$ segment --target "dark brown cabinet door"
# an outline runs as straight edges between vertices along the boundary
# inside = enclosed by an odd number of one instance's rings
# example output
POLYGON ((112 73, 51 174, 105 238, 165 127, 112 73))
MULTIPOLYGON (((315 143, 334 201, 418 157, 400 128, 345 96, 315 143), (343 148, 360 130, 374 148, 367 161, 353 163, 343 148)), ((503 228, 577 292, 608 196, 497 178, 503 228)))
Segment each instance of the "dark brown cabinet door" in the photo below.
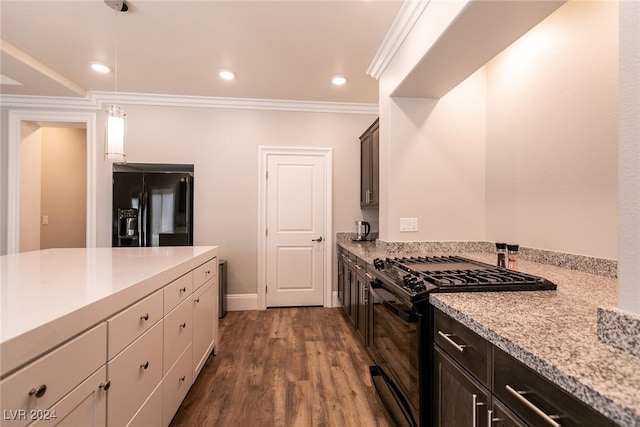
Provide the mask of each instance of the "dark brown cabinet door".
POLYGON ((488 415, 487 423, 488 427, 526 427, 528 426, 504 406, 496 399, 494 397, 493 402, 492 409, 488 415))
POLYGON ((376 121, 360 136, 361 154, 360 170, 361 172, 361 180, 360 203, 362 208, 375 207, 379 205, 379 123, 377 118, 376 121))
POLYGON ((435 363, 434 371, 435 427, 486 427, 490 402, 490 393, 452 360, 436 345, 434 357, 435 363))
POLYGON ((356 282, 358 293, 357 319, 356 326, 357 330, 365 345, 367 344, 367 338, 368 334, 367 330, 368 320, 367 304, 368 300, 368 283, 365 275, 366 271, 364 267, 358 266, 361 269, 357 269, 356 282))

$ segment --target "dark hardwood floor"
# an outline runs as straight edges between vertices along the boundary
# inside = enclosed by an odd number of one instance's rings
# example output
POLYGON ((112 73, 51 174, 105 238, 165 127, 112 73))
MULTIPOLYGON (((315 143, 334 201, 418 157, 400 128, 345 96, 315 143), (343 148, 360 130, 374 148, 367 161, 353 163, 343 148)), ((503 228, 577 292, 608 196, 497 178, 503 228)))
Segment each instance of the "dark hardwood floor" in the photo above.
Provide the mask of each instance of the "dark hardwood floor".
POLYGON ((371 360, 338 308, 283 308, 261 311, 229 312, 220 322, 220 340, 218 354, 210 357, 172 422, 171 427, 197 426, 389 426, 371 383, 368 370, 371 360))

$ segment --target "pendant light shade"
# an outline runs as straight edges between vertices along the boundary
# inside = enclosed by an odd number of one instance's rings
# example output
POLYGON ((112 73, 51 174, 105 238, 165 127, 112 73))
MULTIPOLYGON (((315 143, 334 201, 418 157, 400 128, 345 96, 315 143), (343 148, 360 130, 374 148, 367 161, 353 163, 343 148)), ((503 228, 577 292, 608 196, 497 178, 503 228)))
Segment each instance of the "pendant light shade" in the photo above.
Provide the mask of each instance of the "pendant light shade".
POLYGON ((122 163, 126 162, 126 157, 124 151, 125 119, 126 114, 121 106, 113 104, 107 106, 106 111, 107 121, 106 125, 105 146, 105 160, 112 161, 118 163, 122 163))
MULTIPOLYGON (((106 108, 105 147, 105 160, 117 163, 126 163, 126 158, 124 151, 125 127, 125 118, 126 114, 122 106, 115 104, 108 104, 106 108)), ((115 10, 115 20, 116 24, 115 33, 115 50, 114 54, 115 62, 114 94, 117 98, 118 88, 118 37, 117 30, 118 14, 126 12, 129 8, 124 0, 105 0, 106 4, 115 10)))

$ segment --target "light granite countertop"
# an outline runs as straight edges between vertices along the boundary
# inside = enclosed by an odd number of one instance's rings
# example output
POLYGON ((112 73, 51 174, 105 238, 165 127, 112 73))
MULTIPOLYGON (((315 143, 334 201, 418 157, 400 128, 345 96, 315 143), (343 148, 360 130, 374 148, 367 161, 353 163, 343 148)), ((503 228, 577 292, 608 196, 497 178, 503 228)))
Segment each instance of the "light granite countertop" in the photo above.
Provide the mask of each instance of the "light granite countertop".
MULTIPOLYGON (((640 358, 599 342, 597 335, 597 307, 614 308, 617 301, 617 284, 614 278, 521 260, 519 270, 543 277, 557 284, 557 291, 521 292, 452 293, 430 294, 430 301, 434 306, 454 318, 560 387, 622 426, 640 426, 640 358)), ((375 243, 358 243, 338 240, 339 245, 368 262, 378 257, 383 258, 390 255, 376 247, 375 243)), ((489 263, 495 262, 495 255, 490 253, 464 252, 457 255, 489 263)), ((436 255, 432 253, 413 253, 394 253, 393 256, 412 255, 436 255)))

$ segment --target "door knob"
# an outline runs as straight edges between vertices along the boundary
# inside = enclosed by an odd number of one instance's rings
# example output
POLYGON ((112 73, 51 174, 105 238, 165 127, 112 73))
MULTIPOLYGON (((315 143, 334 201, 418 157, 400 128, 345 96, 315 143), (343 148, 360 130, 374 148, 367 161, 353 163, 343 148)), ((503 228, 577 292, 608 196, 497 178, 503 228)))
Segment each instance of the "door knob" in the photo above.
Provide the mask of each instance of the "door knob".
POLYGON ((324 238, 320 237, 316 239, 312 239, 312 241, 318 242, 322 242, 324 240, 322 239, 324 238))

